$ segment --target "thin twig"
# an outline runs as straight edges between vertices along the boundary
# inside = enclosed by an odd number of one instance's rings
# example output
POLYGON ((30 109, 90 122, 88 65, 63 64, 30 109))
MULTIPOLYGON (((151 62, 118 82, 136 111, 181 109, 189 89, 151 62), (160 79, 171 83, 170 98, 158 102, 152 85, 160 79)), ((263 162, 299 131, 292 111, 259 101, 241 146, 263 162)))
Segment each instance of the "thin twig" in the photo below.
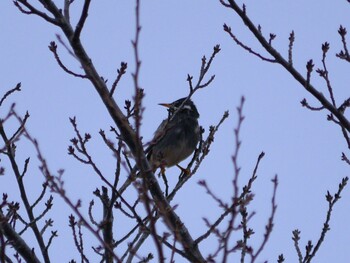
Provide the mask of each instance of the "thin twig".
POLYGON ((110 96, 112 97, 115 90, 121 78, 126 72, 127 67, 127 63, 123 62, 121 62, 120 70, 119 68, 117 71, 118 74, 116 80, 113 82, 112 87, 110 92, 110 96))
POLYGON ((326 65, 326 61, 327 53, 329 49, 329 44, 328 42, 324 42, 326 43, 322 44, 322 61, 323 69, 317 69, 317 71, 316 71, 326 82, 328 91, 330 95, 331 100, 334 107, 337 107, 336 104, 333 93, 333 91, 329 77, 329 73, 326 65))
POLYGON ((75 77, 83 78, 84 79, 88 78, 88 76, 75 73, 70 70, 63 64, 58 55, 57 50, 57 46, 55 42, 53 41, 51 41, 49 46, 49 50, 53 53, 56 60, 60 67, 67 73, 74 76, 75 77))
POLYGON ((277 175, 271 180, 273 184, 273 192, 271 202, 271 213, 267 223, 265 227, 265 231, 263 240, 261 244, 256 253, 252 255, 251 263, 252 261, 252 263, 256 261, 259 255, 263 250, 268 241, 273 229, 274 223, 274 219, 277 208, 276 199, 276 195, 278 184, 278 179, 277 175))
POLYGON ((296 250, 298 257, 298 262, 301 263, 303 262, 303 258, 299 244, 300 236, 300 231, 297 229, 292 232, 293 236, 292 239, 294 242, 294 246, 296 250))
POLYGON ((346 38, 347 31, 346 28, 341 25, 340 26, 338 32, 341 37, 341 39, 343 46, 343 50, 336 54, 336 56, 349 62, 350 62, 350 56, 347 45, 346 38))
POLYGON ((29 15, 33 14, 41 17, 48 22, 57 26, 59 26, 61 25, 59 21, 54 18, 52 18, 45 13, 40 11, 27 2, 27 0, 16 0, 18 1, 13 1, 14 5, 23 13, 29 15), (27 8, 29 10, 25 10, 21 5, 21 4, 27 8))
POLYGON ((288 55, 288 61, 290 65, 293 65, 293 43, 294 45, 295 38, 294 29, 290 34, 289 38, 288 55))
POLYGON ((307 263, 311 262, 311 261, 322 244, 325 238, 326 234, 330 229, 330 227, 329 227, 333 209, 334 206, 341 197, 341 194, 343 190, 347 184, 349 179, 348 177, 344 177, 338 187, 338 191, 333 195, 332 195, 328 192, 327 191, 326 199, 329 205, 326 217, 323 228, 321 232, 321 234, 316 244, 310 254, 309 257, 305 257, 306 261, 304 260, 307 263))
POLYGON ((6 92, 3 96, 0 101, 0 108, 2 104, 6 99, 7 97, 16 91, 21 91, 21 83, 18 83, 15 87, 6 92))
POLYGON ((225 24, 224 23, 223 29, 224 27, 224 31, 228 33, 232 39, 236 42, 236 44, 240 46, 247 51, 252 54, 256 56, 264 61, 270 62, 272 63, 276 63, 278 62, 274 59, 271 59, 263 56, 257 52, 255 51, 251 48, 244 44, 240 41, 238 39, 232 32, 231 27, 230 27, 225 24))
POLYGON ((310 106, 306 99, 305 98, 300 102, 302 106, 308 108, 309 110, 316 111, 320 111, 325 109, 325 107, 324 106, 316 107, 310 106))

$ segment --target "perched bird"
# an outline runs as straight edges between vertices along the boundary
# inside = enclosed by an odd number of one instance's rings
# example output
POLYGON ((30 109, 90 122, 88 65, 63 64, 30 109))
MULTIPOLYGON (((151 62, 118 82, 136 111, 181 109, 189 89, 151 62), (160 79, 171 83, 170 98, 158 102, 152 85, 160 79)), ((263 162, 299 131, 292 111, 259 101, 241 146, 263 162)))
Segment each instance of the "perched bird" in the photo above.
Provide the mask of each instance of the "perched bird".
POLYGON ((169 115, 168 118, 163 120, 156 131, 153 139, 151 143, 147 157, 154 171, 160 167, 164 174, 164 168, 176 165, 183 170, 178 164, 193 153, 200 138, 200 128, 198 122, 199 114, 195 105, 190 99, 182 98, 169 104, 165 103, 158 104, 168 108, 169 115))
MULTIPOLYGON (((158 104, 168 108, 168 118, 164 119, 159 126, 156 131, 153 138, 145 152, 154 172, 159 168, 161 168, 161 174, 166 185, 166 195, 168 195, 168 187, 164 172, 166 167, 170 167, 176 165, 186 174, 187 170, 177 165, 193 153, 200 139, 200 128, 198 122, 199 114, 195 105, 190 99, 182 98, 169 104, 165 103, 158 104)), ((133 181, 141 174, 137 173, 138 167, 135 165, 131 172, 129 177, 119 189, 118 191, 120 196, 133 181)))

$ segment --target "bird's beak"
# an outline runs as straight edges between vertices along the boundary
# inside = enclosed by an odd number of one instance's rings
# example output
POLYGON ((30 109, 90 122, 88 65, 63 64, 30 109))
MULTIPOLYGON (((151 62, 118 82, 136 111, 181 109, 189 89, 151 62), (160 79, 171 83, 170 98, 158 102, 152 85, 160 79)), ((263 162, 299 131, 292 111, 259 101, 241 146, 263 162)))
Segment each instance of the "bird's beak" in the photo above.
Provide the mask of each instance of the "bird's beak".
POLYGON ((171 104, 167 103, 161 103, 157 104, 168 108, 172 107, 171 106, 171 104))

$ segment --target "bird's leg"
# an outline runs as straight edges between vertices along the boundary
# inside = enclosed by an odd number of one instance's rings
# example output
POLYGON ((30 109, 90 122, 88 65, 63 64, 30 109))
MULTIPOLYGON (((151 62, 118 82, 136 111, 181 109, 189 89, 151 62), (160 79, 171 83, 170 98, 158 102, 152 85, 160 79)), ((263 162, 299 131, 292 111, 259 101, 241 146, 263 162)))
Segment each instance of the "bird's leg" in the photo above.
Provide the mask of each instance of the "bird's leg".
POLYGON ((160 174, 163 176, 165 176, 165 169, 166 171, 165 166, 162 165, 160 168, 161 168, 160 174))
POLYGON ((181 171, 180 179, 182 177, 190 175, 190 170, 186 168, 181 167, 180 165, 176 164, 176 165, 181 171), (183 173, 183 176, 182 175, 183 173))

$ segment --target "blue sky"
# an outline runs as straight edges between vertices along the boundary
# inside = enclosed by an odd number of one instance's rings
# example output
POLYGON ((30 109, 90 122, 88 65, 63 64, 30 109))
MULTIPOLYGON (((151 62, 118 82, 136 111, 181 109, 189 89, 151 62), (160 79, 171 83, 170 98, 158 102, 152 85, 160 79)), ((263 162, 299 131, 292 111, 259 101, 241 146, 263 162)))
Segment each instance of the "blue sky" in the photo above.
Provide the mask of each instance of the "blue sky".
MULTIPOLYGON (((202 55, 210 56, 214 45, 221 44, 221 49, 209 72, 217 76, 211 85, 195 94, 193 98, 201 115, 200 122, 205 129, 218 121, 225 110, 230 110, 230 116, 217 134, 210 154, 193 179, 183 188, 173 202, 179 205, 177 211, 195 237, 204 232, 203 217, 214 220, 220 211, 197 182, 204 179, 220 197, 228 201, 232 193, 232 179, 233 169, 231 158, 234 151, 234 128, 237 121, 236 109, 242 95, 247 99, 244 108, 245 119, 241 132, 242 145, 239 160, 242 170, 240 180, 241 187, 249 179, 260 151, 264 151, 266 155, 261 164, 254 190, 256 197, 249 209, 257 213, 250 222, 256 233, 252 238, 253 244, 261 240, 270 210, 272 187, 271 180, 276 173, 280 183, 277 193, 278 207, 273 234, 259 261, 275 262, 279 253, 284 253, 287 262, 296 262, 297 258, 291 238, 291 231, 297 228, 301 230, 302 249, 308 240, 318 238, 326 215, 327 204, 324 197, 327 191, 335 192, 341 179, 348 175, 348 166, 340 160, 341 152, 347 150, 340 129, 326 120, 327 112, 311 112, 300 106, 300 101, 306 97, 310 103, 318 104, 282 67, 264 62, 246 52, 236 45, 221 28, 226 22, 240 40, 264 54, 263 50, 237 16, 232 11, 221 6, 219 1, 142 1, 141 6, 141 25, 140 54, 141 60, 140 85, 146 92, 142 134, 148 141, 166 113, 157 103, 173 101, 188 94, 187 73, 197 79, 202 55)), ((97 162, 108 175, 113 176, 114 159, 104 146, 98 134, 99 129, 109 130, 112 121, 90 83, 68 75, 59 68, 47 46, 61 31, 38 17, 23 15, 13 6, 12 1, 0 1, 0 30, 2 37, 0 55, 0 84, 2 93, 21 81, 23 91, 13 96, 2 109, 1 114, 12 102, 16 102, 18 112, 24 114, 27 109, 31 115, 28 128, 33 136, 37 138, 52 170, 65 169, 66 189, 73 200, 81 198, 86 209, 92 192, 100 184, 93 172, 67 156, 67 147, 74 134, 68 118, 76 115, 81 131, 90 132, 93 137, 91 147, 97 162)), ((289 32, 295 30, 294 66, 306 75, 305 64, 312 57, 317 67, 321 66, 321 44, 326 41, 330 42, 328 65, 336 99, 340 103, 350 96, 347 86, 349 82, 348 65, 334 56, 342 47, 337 31, 340 25, 348 26, 349 4, 345 1, 289 1, 265 0, 261 1, 245 1, 248 14, 256 24, 260 24, 265 35, 275 33, 274 47, 287 56, 289 32)), ((127 73, 120 82, 115 97, 118 104, 132 97, 134 91, 130 72, 135 71, 131 42, 134 37, 134 1, 101 0, 92 2, 87 22, 82 35, 82 40, 99 73, 112 84, 121 61, 129 63, 127 73)), ((347 262, 349 258, 348 247, 350 234, 348 204, 350 199, 349 190, 345 189, 343 197, 335 208, 329 232, 315 262, 347 262)), ((58 259, 58 248, 67 248, 67 253, 59 258, 66 262, 75 255, 67 218, 71 211, 56 197, 52 216, 61 235, 54 243, 52 249, 53 258, 58 259)), ((22 160, 31 154, 33 160, 27 180, 30 195, 34 198, 38 192, 43 178, 38 170, 32 146, 23 141, 18 150, 18 159, 22 160)), ((0 192, 6 192, 15 200, 18 195, 11 173, 0 178, 0 192)), ((82 72, 78 64, 60 44, 58 51, 65 64, 77 72, 82 72)), ((320 92, 327 94, 325 83, 314 73, 311 80, 320 92)), ((175 185, 178 171, 174 168, 168 170, 169 183, 175 185)), ((77 0, 72 12, 72 23, 77 21, 81 3, 77 0)), ((203 243, 204 254, 211 252, 215 239, 203 243)), ((241 238, 241 233, 237 233, 237 239, 241 238)))

